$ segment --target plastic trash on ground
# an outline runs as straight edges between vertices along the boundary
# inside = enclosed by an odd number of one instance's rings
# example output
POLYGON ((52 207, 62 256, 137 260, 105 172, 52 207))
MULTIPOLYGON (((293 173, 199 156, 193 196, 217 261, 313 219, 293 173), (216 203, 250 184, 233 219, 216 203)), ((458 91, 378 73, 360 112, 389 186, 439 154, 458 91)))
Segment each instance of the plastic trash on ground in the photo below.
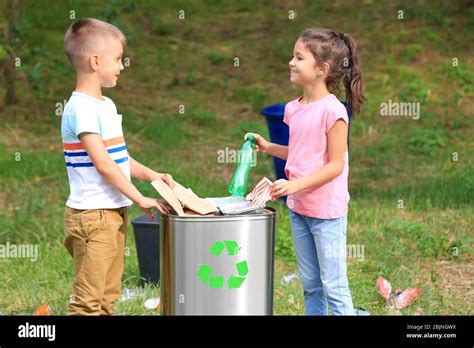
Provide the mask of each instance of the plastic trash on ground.
POLYGON ((34 315, 37 316, 47 316, 51 315, 52 311, 51 307, 47 304, 42 304, 44 305, 39 306, 37 310, 35 311, 34 315))
POLYGON ((376 284, 378 293, 384 298, 387 300, 388 300, 391 295, 391 284, 387 280, 380 276, 377 279, 376 284))
POLYGON ((145 301, 144 306, 146 308, 151 310, 160 309, 160 298, 158 297, 154 298, 151 298, 145 301))
POLYGON ((284 276, 283 275, 280 282, 284 285, 288 285, 290 282, 298 278, 300 278, 299 277, 298 273, 294 272, 296 273, 292 273, 284 276))
POLYGON ((384 277, 378 276, 376 283, 377 291, 382 297, 386 299, 386 305, 389 310, 394 308, 398 310, 409 306, 413 304, 423 293, 422 289, 416 288, 408 288, 403 291, 397 289, 394 294, 390 293, 392 288, 390 282, 383 278, 384 277))
POLYGON ((412 305, 423 293, 422 289, 416 288, 408 288, 403 291, 395 293, 394 296, 394 301, 391 303, 395 303, 395 307, 398 309, 401 309, 412 305))
POLYGON ((128 288, 124 288, 122 292, 121 301, 127 301, 136 298, 137 294, 137 290, 128 288))

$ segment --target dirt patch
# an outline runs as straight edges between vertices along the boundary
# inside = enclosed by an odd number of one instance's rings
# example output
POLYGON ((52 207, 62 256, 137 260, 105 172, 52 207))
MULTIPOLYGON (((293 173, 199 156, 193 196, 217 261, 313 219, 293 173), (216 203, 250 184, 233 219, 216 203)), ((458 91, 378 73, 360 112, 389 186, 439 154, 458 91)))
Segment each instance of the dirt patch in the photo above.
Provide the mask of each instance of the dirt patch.
POLYGON ((438 287, 445 291, 449 297, 460 300, 466 303, 470 308, 474 308, 474 289, 473 285, 474 273, 474 257, 469 257, 469 259, 466 263, 462 263, 450 261, 440 261, 436 263, 436 272, 438 276, 438 280, 439 284, 438 287))
MULTIPOLYGON (((472 309, 474 306, 474 289, 473 285, 474 273, 474 257, 468 256, 468 260, 462 262, 442 260, 431 264, 422 266, 420 274, 420 282, 441 292, 444 298, 450 302, 447 303, 450 308, 449 303, 456 303, 455 308, 459 311, 460 307, 464 312, 461 314, 472 314, 472 309)), ((462 313, 449 311, 441 314, 460 314, 462 313)), ((423 296, 429 296, 428 293, 423 296)))

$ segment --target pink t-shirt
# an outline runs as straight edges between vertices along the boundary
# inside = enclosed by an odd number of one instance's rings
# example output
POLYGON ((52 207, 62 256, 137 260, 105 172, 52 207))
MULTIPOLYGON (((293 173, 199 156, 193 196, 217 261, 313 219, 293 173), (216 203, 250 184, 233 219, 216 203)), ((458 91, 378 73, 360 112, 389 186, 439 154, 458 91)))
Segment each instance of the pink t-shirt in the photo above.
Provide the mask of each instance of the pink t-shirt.
MULTIPOLYGON (((285 108, 284 121, 289 127, 290 132, 288 154, 285 172, 290 181, 309 175, 328 163, 328 132, 338 119, 342 119, 348 124, 348 115, 345 107, 332 93, 323 98, 308 104, 301 103, 299 98, 288 103, 285 108)), ((304 190, 288 196, 287 201, 288 207, 295 212, 305 216, 323 219, 332 219, 344 216, 348 211, 348 203, 350 198, 348 190, 348 154, 346 146, 343 171, 339 176, 322 186, 304 190)))

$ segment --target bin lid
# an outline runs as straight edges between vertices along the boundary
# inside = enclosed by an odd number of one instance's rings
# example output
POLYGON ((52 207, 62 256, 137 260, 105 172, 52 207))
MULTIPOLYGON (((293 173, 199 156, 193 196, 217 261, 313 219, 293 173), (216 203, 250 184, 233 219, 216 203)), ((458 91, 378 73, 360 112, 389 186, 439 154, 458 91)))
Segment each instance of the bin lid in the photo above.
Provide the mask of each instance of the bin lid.
POLYGON ((173 221, 192 222, 192 223, 197 222, 217 221, 235 221, 258 220, 263 219, 274 218, 276 214, 274 209, 270 207, 266 207, 258 211, 250 212, 245 213, 237 215, 224 215, 202 216, 181 216, 169 214, 163 215, 163 221, 166 221, 167 218, 173 221))
POLYGON ((286 103, 279 103, 281 104, 276 104, 268 106, 260 110, 261 114, 267 117, 271 117, 282 118, 284 117, 284 114, 286 103))

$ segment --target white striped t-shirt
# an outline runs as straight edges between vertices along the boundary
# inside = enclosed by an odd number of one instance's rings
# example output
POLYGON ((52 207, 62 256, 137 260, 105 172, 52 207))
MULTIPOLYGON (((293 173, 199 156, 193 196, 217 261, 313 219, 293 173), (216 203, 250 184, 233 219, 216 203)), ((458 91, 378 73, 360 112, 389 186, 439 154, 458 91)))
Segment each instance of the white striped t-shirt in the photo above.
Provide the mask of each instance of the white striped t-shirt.
POLYGON ((118 114, 116 107, 112 100, 106 97, 102 100, 77 92, 73 92, 64 109, 62 117, 61 131, 65 158, 70 188, 70 195, 66 203, 68 207, 79 209, 112 209, 131 205, 133 202, 108 183, 103 178, 97 171, 78 137, 83 132, 97 133, 101 136, 109 156, 114 160, 130 181, 130 169, 127 148, 124 140, 122 128, 122 116, 118 114))

